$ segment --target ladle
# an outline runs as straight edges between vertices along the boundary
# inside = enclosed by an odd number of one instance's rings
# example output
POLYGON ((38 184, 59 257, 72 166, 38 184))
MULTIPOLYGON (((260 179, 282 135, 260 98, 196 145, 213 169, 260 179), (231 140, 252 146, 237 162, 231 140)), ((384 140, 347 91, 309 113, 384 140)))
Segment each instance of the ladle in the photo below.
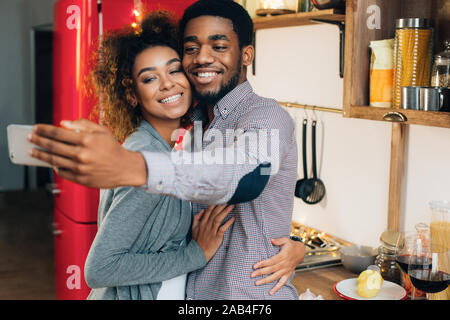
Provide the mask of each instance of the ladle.
POLYGON ((312 126, 312 161, 313 177, 302 183, 299 193, 302 195, 302 200, 309 204, 315 204, 321 201, 325 195, 326 190, 323 182, 317 177, 316 158, 316 127, 317 121, 313 119, 312 126))
POLYGON ((303 196, 308 196, 302 194, 302 185, 308 180, 307 173, 306 151, 306 144, 307 124, 307 119, 303 119, 302 143, 302 148, 303 168, 303 178, 296 181, 295 196, 303 199, 303 196))

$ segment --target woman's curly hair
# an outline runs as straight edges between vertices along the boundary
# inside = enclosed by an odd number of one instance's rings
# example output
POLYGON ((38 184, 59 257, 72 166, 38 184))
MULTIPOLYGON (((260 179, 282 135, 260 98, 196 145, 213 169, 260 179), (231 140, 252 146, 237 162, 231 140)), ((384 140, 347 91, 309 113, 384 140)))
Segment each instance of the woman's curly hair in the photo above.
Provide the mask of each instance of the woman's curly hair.
MULTIPOLYGON (((105 34, 98 49, 93 57, 94 65, 89 74, 91 91, 99 97, 99 102, 94 108, 91 114, 91 119, 100 119, 102 124, 110 128, 117 141, 123 142, 139 125, 143 117, 139 106, 133 106, 132 99, 134 91, 134 86, 132 78, 132 71, 136 56, 146 49, 155 46, 164 46, 174 49, 180 56, 177 22, 175 17, 167 11, 158 10, 147 14, 138 28, 127 27, 117 32, 109 32, 105 34)), ((188 112, 181 120, 181 125, 186 128, 190 123, 190 115, 191 107, 188 112)))

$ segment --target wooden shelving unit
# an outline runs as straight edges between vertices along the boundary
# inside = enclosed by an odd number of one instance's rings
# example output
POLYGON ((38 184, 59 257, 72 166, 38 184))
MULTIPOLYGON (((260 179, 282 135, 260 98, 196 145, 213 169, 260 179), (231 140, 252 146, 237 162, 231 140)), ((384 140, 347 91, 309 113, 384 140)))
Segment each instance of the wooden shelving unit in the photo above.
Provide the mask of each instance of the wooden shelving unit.
POLYGON ((290 27, 295 26, 310 25, 320 23, 312 20, 317 19, 331 21, 336 21, 343 22, 345 19, 345 14, 341 11, 334 9, 328 9, 317 11, 296 13, 273 16, 259 17, 253 19, 254 26, 254 30, 266 29, 273 28, 290 27))
MULTIPOLYGON (((256 31, 264 29, 289 27, 311 25, 327 22, 327 23, 336 24, 340 27, 340 39, 341 43, 340 54, 340 76, 343 77, 343 67, 344 27, 345 15, 344 11, 336 9, 329 9, 325 10, 320 10, 309 12, 304 12, 271 16, 259 17, 253 19, 254 29, 254 42, 256 45, 256 31)), ((256 53, 255 55, 255 60, 252 67, 253 76, 256 74, 255 62, 256 60, 256 53)))
POLYGON ((372 120, 385 121, 384 116, 389 113, 395 112, 400 113, 405 117, 406 121, 400 123, 407 125, 411 124, 428 126, 450 128, 450 113, 444 112, 437 112, 425 111, 411 110, 388 108, 384 108, 365 106, 357 106, 353 105, 344 111, 344 117, 372 120))
POLYGON ((343 117, 382 121, 392 121, 392 127, 388 212, 387 215, 387 229, 392 230, 399 230, 402 210, 402 184, 404 172, 404 161, 405 137, 410 124, 438 127, 450 128, 450 113, 371 107, 369 105, 369 72, 370 54, 369 45, 370 41, 394 38, 395 26, 395 20, 399 18, 416 17, 432 18, 435 22, 435 52, 441 51, 438 45, 450 36, 450 14, 446 5, 446 0, 346 0, 346 13, 333 9, 275 16, 253 18, 254 30, 309 25, 327 21, 332 22, 345 22, 345 53, 344 82, 343 117), (366 23, 369 15, 367 8, 375 4, 380 10, 381 28, 369 29, 366 23), (392 114, 400 117, 385 117, 392 114))
POLYGON ((435 52, 440 51, 439 44, 449 36, 449 13, 444 0, 346 0, 346 18, 345 22, 346 32, 345 55, 344 86, 343 117, 382 121, 386 121, 386 116, 394 114, 397 118, 387 117, 392 122, 389 194, 387 229, 392 230, 399 230, 402 216, 402 188, 404 173, 404 163, 405 139, 410 124, 438 127, 450 128, 450 113, 444 112, 435 112, 387 108, 369 107, 369 72, 370 54, 369 45, 370 41, 394 38, 395 34, 395 20, 399 18, 420 17, 433 19, 435 23, 435 52), (380 10, 381 28, 369 28, 366 22, 369 17, 368 6, 375 6, 380 10))
MULTIPOLYGON (((430 18, 435 21, 435 43, 439 45, 444 42, 449 24, 449 13, 442 10, 445 0, 413 0, 409 1, 401 0, 396 1, 388 0, 347 0, 346 21, 345 20, 346 32, 345 56, 343 117, 345 117, 384 121, 383 116, 389 112, 397 112, 403 115, 407 120, 401 124, 410 124, 450 128, 450 112, 435 112, 387 108, 369 107, 369 74, 370 52, 368 48, 370 41, 394 38, 395 34, 395 20, 404 17, 421 17, 430 18), (381 29, 370 29, 365 25, 369 15, 367 11, 368 6, 374 4, 380 8, 381 13, 381 29)), ((438 45, 434 50, 439 51, 438 45)))
MULTIPOLYGON (((444 4, 446 0, 346 0, 346 14, 333 9, 302 13, 257 18, 253 20, 255 30, 296 26, 309 25, 326 21, 345 22, 345 52, 343 117, 382 121, 392 121, 391 154, 390 165, 389 198, 387 217, 387 229, 392 230, 399 230, 402 212, 402 184, 404 172, 404 161, 405 137, 410 124, 438 127, 450 128, 450 113, 371 107, 369 105, 369 70, 370 54, 369 45, 370 41, 393 38, 395 30, 395 20, 399 18, 412 17, 420 17, 431 18, 435 20, 436 36, 435 43, 438 44, 449 36, 449 13, 444 4), (368 16, 368 7, 374 5, 380 10, 381 28, 369 29, 366 23, 368 16), (388 116, 392 114, 397 117, 388 116)), ((442 48, 435 47, 435 52, 442 48)))

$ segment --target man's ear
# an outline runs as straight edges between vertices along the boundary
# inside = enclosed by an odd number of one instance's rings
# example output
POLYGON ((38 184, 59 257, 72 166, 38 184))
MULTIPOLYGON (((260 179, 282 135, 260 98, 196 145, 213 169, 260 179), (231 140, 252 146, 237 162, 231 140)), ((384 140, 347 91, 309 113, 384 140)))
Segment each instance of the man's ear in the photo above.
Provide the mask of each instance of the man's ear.
POLYGON ((253 45, 247 45, 249 46, 244 46, 242 49, 242 60, 243 66, 247 67, 248 66, 252 64, 254 58, 255 50, 253 45))

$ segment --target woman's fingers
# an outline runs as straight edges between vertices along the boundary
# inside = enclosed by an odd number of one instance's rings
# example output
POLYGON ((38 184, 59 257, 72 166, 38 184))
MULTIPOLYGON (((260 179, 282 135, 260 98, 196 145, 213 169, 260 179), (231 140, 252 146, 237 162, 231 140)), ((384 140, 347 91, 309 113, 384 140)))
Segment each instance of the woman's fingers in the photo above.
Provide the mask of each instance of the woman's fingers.
POLYGON ((234 206, 235 205, 221 205, 216 207, 211 218, 215 219, 214 220, 214 227, 217 228, 221 225, 223 221, 229 213, 233 210, 234 206))
POLYGON ((223 235, 233 223, 235 221, 235 217, 232 217, 219 228, 219 232, 223 237, 223 235))
POLYGON ((211 215, 212 217, 216 217, 219 214, 225 209, 226 205, 216 205, 212 211, 211 215))
POLYGON ((203 208, 198 214, 194 215, 192 227, 192 229, 195 229, 199 224, 204 212, 206 211, 203 208))
POLYGON ((217 210, 216 215, 218 218, 222 220, 234 209, 235 205, 222 205, 224 206, 219 206, 220 208, 220 210, 217 210))
POLYGON ((209 206, 208 206, 203 214, 202 221, 203 223, 207 223, 208 222, 211 215, 211 214, 216 207, 215 205, 211 205, 209 206))
POLYGON ((221 225, 223 221, 226 217, 233 209, 235 205, 224 205, 211 205, 205 210, 201 210, 205 212, 203 212, 201 217, 198 217, 198 221, 204 226, 217 231, 215 232, 225 232, 231 225, 235 220, 229 221, 222 226, 221 225))

